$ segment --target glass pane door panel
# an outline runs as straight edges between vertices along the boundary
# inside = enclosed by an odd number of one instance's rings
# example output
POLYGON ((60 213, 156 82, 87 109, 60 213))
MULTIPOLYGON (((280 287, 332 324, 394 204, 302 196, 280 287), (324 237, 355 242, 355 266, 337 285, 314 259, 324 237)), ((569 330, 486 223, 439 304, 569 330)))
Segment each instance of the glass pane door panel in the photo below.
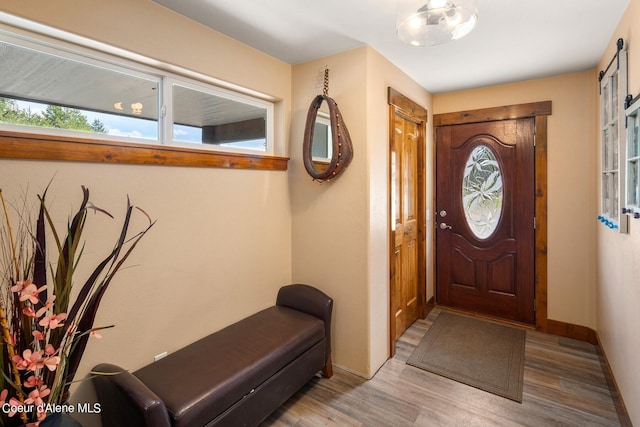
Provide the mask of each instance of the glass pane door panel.
POLYGON ((465 165, 462 188, 462 197, 466 220, 473 234, 480 239, 485 239, 491 236, 496 229, 499 222, 502 210, 503 192, 502 172, 494 152, 488 146, 480 145, 472 151, 465 165))

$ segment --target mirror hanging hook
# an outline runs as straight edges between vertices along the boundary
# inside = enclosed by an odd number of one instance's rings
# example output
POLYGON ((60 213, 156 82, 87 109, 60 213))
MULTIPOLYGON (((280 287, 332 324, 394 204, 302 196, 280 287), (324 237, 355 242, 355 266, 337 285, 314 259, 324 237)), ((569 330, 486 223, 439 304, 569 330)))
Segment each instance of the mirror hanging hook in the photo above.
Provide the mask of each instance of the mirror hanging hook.
POLYGON ((324 77, 323 94, 326 98, 328 96, 329 84, 329 68, 325 68, 324 73, 324 77))

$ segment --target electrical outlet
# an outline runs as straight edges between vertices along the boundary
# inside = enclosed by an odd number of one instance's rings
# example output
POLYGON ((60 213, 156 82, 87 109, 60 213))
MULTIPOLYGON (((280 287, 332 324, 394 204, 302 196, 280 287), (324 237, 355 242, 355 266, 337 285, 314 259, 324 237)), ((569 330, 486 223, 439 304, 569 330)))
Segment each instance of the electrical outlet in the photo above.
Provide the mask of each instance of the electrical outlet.
POLYGON ((167 356, 167 351, 165 351, 159 354, 154 356, 154 361, 157 361, 167 356))

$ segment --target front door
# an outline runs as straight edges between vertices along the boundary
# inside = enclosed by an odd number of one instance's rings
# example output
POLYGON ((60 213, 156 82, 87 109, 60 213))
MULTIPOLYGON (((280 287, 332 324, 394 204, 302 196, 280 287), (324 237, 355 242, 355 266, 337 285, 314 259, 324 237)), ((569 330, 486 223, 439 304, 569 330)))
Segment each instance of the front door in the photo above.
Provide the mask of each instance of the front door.
POLYGON ((436 299, 439 304, 465 310, 531 324, 535 322, 534 300, 535 292, 535 173, 534 118, 527 118, 437 127, 436 135, 436 299))

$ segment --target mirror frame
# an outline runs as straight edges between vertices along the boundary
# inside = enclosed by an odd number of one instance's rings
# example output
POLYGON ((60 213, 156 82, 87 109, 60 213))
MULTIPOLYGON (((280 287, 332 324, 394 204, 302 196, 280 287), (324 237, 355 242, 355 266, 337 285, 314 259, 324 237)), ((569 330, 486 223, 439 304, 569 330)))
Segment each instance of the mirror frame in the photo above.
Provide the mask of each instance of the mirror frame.
POLYGON ((303 141, 303 157, 305 168, 310 176, 316 181, 325 182, 335 178, 341 174, 350 163, 353 157, 353 149, 349 133, 335 101, 331 98, 325 95, 317 95, 312 102, 308 110, 303 141), (329 117, 332 136, 332 155, 329 164, 321 170, 316 169, 315 163, 313 159, 312 151, 315 122, 322 102, 327 102, 329 109, 329 117))

